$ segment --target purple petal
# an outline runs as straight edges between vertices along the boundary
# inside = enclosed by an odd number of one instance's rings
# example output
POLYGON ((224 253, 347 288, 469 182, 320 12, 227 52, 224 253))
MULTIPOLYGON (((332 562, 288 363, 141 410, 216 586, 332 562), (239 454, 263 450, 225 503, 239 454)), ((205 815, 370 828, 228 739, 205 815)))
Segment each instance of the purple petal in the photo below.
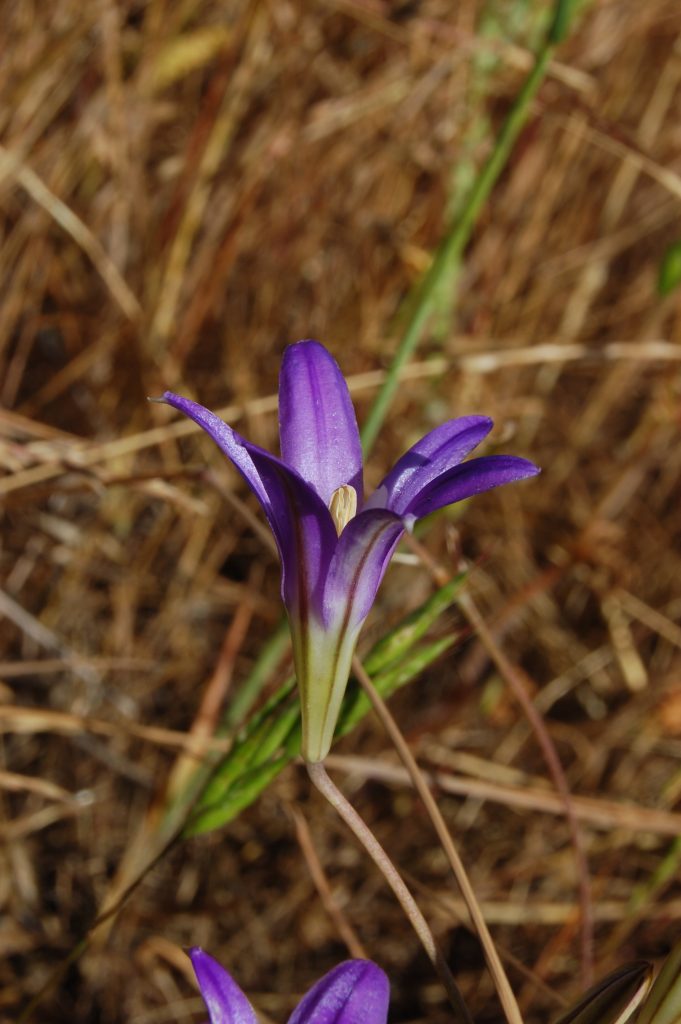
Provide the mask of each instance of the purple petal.
POLYGON ((374 495, 370 498, 365 507, 384 507, 400 514, 405 512, 418 493, 443 472, 456 466, 487 436, 493 425, 492 420, 482 416, 468 416, 451 420, 437 427, 422 438, 402 456, 384 479, 374 495))
POLYGON ((312 488, 278 458, 244 439, 218 417, 197 403, 166 391, 163 397, 166 402, 187 415, 203 428, 240 471, 261 503, 278 545, 282 566, 282 597, 288 611, 294 614, 303 614, 310 602, 316 602, 321 610, 321 592, 328 564, 337 543, 337 537, 329 510, 312 488))
POLYGON ((324 620, 327 625, 335 624, 342 627, 344 631, 351 630, 360 624, 368 614, 394 549, 406 526, 401 518, 390 510, 372 509, 363 512, 350 521, 342 532, 328 569, 328 574, 324 595, 324 620))
POLYGON ((259 500, 269 519, 270 513, 270 502, 257 469, 249 453, 244 439, 216 415, 197 403, 171 392, 165 392, 162 400, 190 418, 206 432, 228 457, 246 480, 259 500))
POLYGON ((189 952, 202 996, 207 1008, 211 1024, 258 1024, 256 1015, 247 998, 228 973, 215 959, 198 947, 194 947, 189 952))
POLYGON ((389 982, 383 971, 371 961, 351 960, 340 964, 316 983, 304 997, 289 1019, 289 1024, 385 1024, 389 1005, 389 982))
POLYGON ((359 504, 363 496, 361 447, 355 415, 346 382, 336 362, 327 350, 316 341, 308 340, 289 346, 284 352, 279 381, 279 415, 281 454, 284 462, 295 469, 314 489, 327 507, 334 491, 343 484, 350 484, 357 491, 359 504))
POLYGON ((304 626, 310 614, 321 615, 323 591, 329 564, 338 545, 338 539, 329 510, 316 493, 298 474, 269 453, 249 444, 248 448, 270 500, 274 520, 273 529, 279 548, 282 565, 282 597, 288 612, 304 626))
POLYGON ((403 514, 413 516, 418 519, 436 510, 501 485, 537 475, 541 470, 529 461, 519 457, 499 455, 473 459, 443 474, 430 482, 413 497, 403 514))

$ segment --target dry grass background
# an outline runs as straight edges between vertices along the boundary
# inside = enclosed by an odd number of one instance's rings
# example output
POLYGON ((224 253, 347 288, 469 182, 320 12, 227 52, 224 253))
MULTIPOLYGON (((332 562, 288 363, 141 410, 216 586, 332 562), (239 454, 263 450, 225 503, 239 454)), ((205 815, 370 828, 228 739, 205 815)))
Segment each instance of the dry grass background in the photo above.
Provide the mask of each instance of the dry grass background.
MULTIPOLYGON (((204 439, 144 398, 171 386, 229 414, 244 433, 269 447, 276 445, 275 381, 284 344, 314 335, 328 344, 351 379, 361 422, 399 339, 394 313, 423 270, 522 81, 547 5, 530 0, 260 2, 3 0, 0 66, 0 340, 2 547, 0 706, 0 1017, 12 1021, 86 932, 166 778, 208 686, 237 689, 280 614, 276 563, 253 525, 254 506, 237 477, 204 439)), ((598 973, 634 956, 661 956, 678 936, 681 769, 680 416, 681 292, 660 299, 655 283, 664 249, 681 235, 681 13, 675 0, 597 0, 586 5, 541 88, 531 116, 416 359, 410 364, 368 468, 370 484, 419 435, 448 416, 480 410, 496 418, 493 446, 532 458, 545 468, 539 480, 485 496, 434 524, 423 540, 432 555, 449 565, 459 549, 478 565, 468 585, 497 641, 522 672, 562 759, 582 824, 592 882, 598 973)), ((448 1020, 439 985, 380 878, 294 765, 227 830, 178 845, 145 879, 98 948, 71 965, 33 1018, 45 1022, 189 1022, 202 1016, 181 946, 199 942, 223 960, 270 1018, 283 1021, 297 994, 348 951, 322 903, 300 849, 315 849, 338 904, 365 948, 392 975, 394 1021, 448 1020)), ((579 990, 579 905, 574 853, 536 741, 472 633, 459 648, 391 704, 421 764, 440 773, 440 800, 509 968, 529 1023, 548 1020, 579 990)), ((397 761, 372 719, 337 747, 336 774, 413 883, 480 1022, 500 1019, 490 983, 428 822, 404 781, 382 777, 397 761)), ((391 568, 365 636, 370 639, 433 588, 425 568, 404 564, 391 568)), ((461 625, 452 611, 442 630, 461 625)))

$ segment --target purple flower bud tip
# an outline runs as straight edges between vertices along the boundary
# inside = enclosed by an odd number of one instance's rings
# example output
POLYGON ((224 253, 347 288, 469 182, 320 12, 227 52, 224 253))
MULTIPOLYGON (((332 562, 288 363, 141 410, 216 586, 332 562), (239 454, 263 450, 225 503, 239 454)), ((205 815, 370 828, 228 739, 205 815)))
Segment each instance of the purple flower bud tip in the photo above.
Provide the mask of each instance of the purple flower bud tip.
POLYGON ((281 459, 242 438, 217 416, 196 403, 167 391, 163 400, 191 418, 207 432, 242 474, 261 504, 277 543, 282 565, 282 595, 291 627, 294 660, 301 696, 303 728, 302 755, 309 761, 321 761, 330 748, 359 630, 370 609, 395 547, 406 529, 410 531, 418 519, 444 507, 490 489, 536 475, 539 467, 522 458, 500 455, 465 460, 489 433, 493 423, 488 417, 472 415, 450 420, 428 433, 397 461, 373 494, 365 501, 360 437, 347 385, 334 359, 320 343, 308 339, 285 349, 279 382, 279 419, 281 459))
MULTIPOLYGON (((288 1024, 385 1024, 389 1005, 389 982, 383 971, 370 960, 349 960, 334 968, 320 979, 305 995, 289 1019, 288 1024)), ((198 946, 189 951, 202 996, 206 1004, 211 1024, 257 1024, 257 1017, 247 998, 227 971, 213 958, 198 946)))

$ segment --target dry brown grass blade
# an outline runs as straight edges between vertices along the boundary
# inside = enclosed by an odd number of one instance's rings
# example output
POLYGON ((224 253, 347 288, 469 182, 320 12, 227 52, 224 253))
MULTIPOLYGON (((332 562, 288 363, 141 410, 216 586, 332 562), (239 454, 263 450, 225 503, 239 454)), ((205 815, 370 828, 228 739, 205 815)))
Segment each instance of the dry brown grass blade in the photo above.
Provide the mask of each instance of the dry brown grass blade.
POLYGON ((212 181, 246 110, 252 78, 258 74, 259 66, 268 53, 262 37, 266 31, 264 16, 256 4, 246 6, 243 25, 239 26, 235 47, 241 47, 240 58, 235 68, 231 61, 225 61, 212 82, 215 95, 215 109, 210 112, 211 123, 205 128, 206 136, 198 161, 191 169, 193 179, 177 229, 171 245, 159 288, 158 298, 151 320, 147 344, 151 353, 164 350, 175 320, 191 248, 197 232, 205 218, 206 209, 211 200, 212 181))
MULTIPOLYGON (((564 806, 559 794, 552 790, 526 786, 515 786, 472 778, 457 777, 447 772, 422 769, 424 776, 431 786, 446 793, 500 804, 521 810, 564 817, 564 806)), ((595 798, 589 798, 572 794, 574 812, 582 822, 602 831, 623 830, 633 833, 651 833, 676 838, 681 832, 681 814, 595 798)), ((399 766, 372 758, 350 755, 331 754, 328 759, 329 766, 350 773, 395 785, 411 785, 409 773, 399 766)))
POLYGON ((294 822, 297 838, 309 872, 327 913, 332 920, 351 957, 363 959, 367 959, 367 953, 355 931, 334 894, 319 857, 307 822, 301 811, 292 805, 289 810, 294 822))
MULTIPOLYGON (((494 374, 511 367, 542 366, 553 363, 563 365, 572 362, 681 362, 681 345, 672 341, 651 339, 642 342, 618 341, 598 346, 557 341, 530 347, 522 346, 478 352, 466 350, 479 347, 476 341, 463 337, 456 342, 461 351, 457 361, 461 370, 474 374, 494 374)), ((144 451, 198 432, 200 428, 190 420, 182 419, 163 426, 149 429, 104 443, 86 442, 79 438, 69 439, 64 435, 65 444, 58 450, 46 450, 42 460, 40 451, 35 451, 40 464, 0 477, 0 496, 47 482, 73 469, 86 469, 144 451)), ((230 404, 217 409, 217 414, 231 424, 237 424, 244 418, 276 412, 277 396, 271 395, 264 398, 254 399, 243 405, 230 404)), ((423 378, 436 378, 444 373, 450 365, 448 358, 434 357, 425 362, 414 362, 401 369, 400 380, 417 381, 423 378)), ((352 395, 359 395, 376 390, 386 377, 382 370, 348 376, 347 382, 352 395)), ((43 425, 41 429, 52 435, 53 431, 43 425)))
MULTIPOLYGON (((505 655, 469 593, 465 592, 458 598, 458 605, 521 707, 541 748, 546 764, 562 801, 574 850, 580 891, 583 983, 587 988, 593 977, 593 923, 591 913, 591 887, 584 839, 574 810, 572 797, 560 759, 540 713, 528 695, 522 675, 505 655)), ((449 577, 449 573, 429 555, 427 549, 412 536, 408 536, 407 542, 428 568, 436 582, 443 584, 449 577)))
POLYGON ((58 801, 69 801, 74 798, 72 794, 62 787, 46 779, 32 777, 8 771, 0 770, 0 789, 17 792, 30 792, 48 799, 58 801))
MULTIPOLYGON (((215 736, 233 676, 235 661, 244 643, 253 618, 254 608, 252 602, 246 601, 240 604, 225 636, 213 674, 206 684, 198 710, 188 734, 189 741, 209 746, 215 736)), ((169 774, 165 787, 165 798, 169 806, 183 795, 196 768, 196 760, 188 750, 186 756, 179 756, 169 774)), ((257 592, 262 582, 263 574, 260 566, 256 565, 249 576, 249 589, 257 592)))
POLYGON ((140 319, 142 312, 140 304, 109 255, 87 226, 63 201, 50 190, 35 172, 18 157, 4 147, 0 145, 0 177, 12 176, 30 196, 73 240, 89 257, 120 309, 129 320, 136 322, 140 319))
POLYGON ((461 891, 465 905, 483 949, 484 955, 508 1024, 523 1024, 522 1016, 477 898, 463 863, 445 822, 433 797, 427 782, 396 723, 359 660, 356 656, 353 660, 354 671, 405 767, 412 783, 423 803, 443 849, 457 884, 461 891))
MULTIPOLYGON (((190 425, 144 402, 170 384, 217 410, 254 442, 276 451, 276 378, 284 344, 309 335, 327 343, 347 373, 361 425, 396 346, 395 312, 431 259, 527 70, 544 3, 330 1, 326 5, 150 1, 143 4, 6 1, 2 7, 0 141, 16 167, 0 184, 0 591, 1 770, 97 800, 54 820, 50 812, 72 805, 25 788, 2 789, 2 823, 26 834, 3 844, 0 874, 0 1019, 17 1019, 100 904, 155 787, 176 760, 225 747, 187 737, 206 682, 217 672, 226 626, 251 605, 252 623, 233 663, 233 686, 248 674, 280 612, 277 564, 263 544, 266 523, 240 480, 190 425), (165 340, 152 345, 144 324, 156 317, 165 340), (256 595, 247 580, 254 563, 264 574, 256 595)), ((448 283, 418 361, 407 368, 366 473, 367 494, 408 446, 448 418, 482 412, 496 421, 488 451, 528 456, 543 467, 538 481, 484 495, 427 524, 429 549, 441 564, 473 563, 475 601, 497 644, 525 673, 566 768, 575 815, 584 828, 593 878, 599 975, 626 959, 652 959, 673 942, 678 926, 677 846, 681 704, 679 700, 680 292, 657 295, 660 260, 678 236, 679 5, 675 0, 595 0, 584 8, 546 77, 527 125, 465 253, 452 323, 448 283)), ((97 955, 106 984, 88 962, 69 970, 33 1019, 121 1021, 190 1016, 193 991, 160 946, 135 956, 145 934, 166 936, 174 950, 198 941, 217 956, 277 1021, 286 1019, 299 993, 333 964, 335 932, 308 929, 310 885, 282 805, 296 804, 309 821, 308 786, 288 771, 221 836, 198 837, 159 861, 97 955)), ((435 789, 502 949, 512 947, 534 971, 533 985, 520 992, 526 1024, 545 1024, 555 1002, 538 981, 575 1002, 578 912, 563 810, 522 713, 507 695, 487 651, 472 634, 451 659, 395 698, 395 710, 435 789)), ((369 721, 338 749, 369 761, 346 786, 377 776, 374 789, 355 793, 400 864, 409 864, 425 906, 451 941, 462 991, 478 1017, 493 994, 467 933, 450 923, 460 904, 437 909, 447 870, 426 829, 408 813, 419 803, 381 758, 385 740, 369 721)), ((415 958, 400 911, 373 887, 363 859, 325 830, 314 835, 321 863, 352 898, 352 925, 391 977, 395 1019, 434 1016, 432 972, 415 958)), ((361 642, 367 646, 430 593, 430 581, 413 559, 393 563, 361 642)))
POLYGON ((0 838, 3 842, 10 843, 26 838, 44 830, 60 822, 84 813, 91 800, 81 799, 75 799, 67 803, 61 802, 7 822, 0 822, 0 838))
POLYGON ((86 716, 40 708, 0 705, 0 732, 22 735, 33 735, 43 733, 58 735, 83 736, 91 734, 109 737, 131 736, 155 745, 178 749, 198 761, 209 751, 226 752, 229 748, 229 742, 221 738, 201 736, 195 737, 187 733, 154 726, 145 726, 135 722, 117 723, 86 716))
MULTIPOLYGON (((458 359, 461 370, 477 374, 493 374, 510 367, 534 366, 555 363, 614 361, 681 362, 681 344, 664 340, 648 340, 640 343, 624 341, 595 346, 558 341, 530 347, 512 347, 503 351, 491 350, 478 353, 467 351, 472 340, 462 337, 456 346, 463 349, 458 359)), ((149 449, 200 431, 193 422, 184 419, 104 443, 87 443, 79 438, 69 439, 65 434, 58 461, 50 461, 48 450, 45 463, 0 478, 0 496, 50 480, 70 469, 90 467, 149 449)), ((217 409, 217 414, 230 423, 237 424, 244 418, 277 411, 277 399, 275 394, 250 401, 244 405, 230 404, 217 409)), ((404 367, 400 374, 400 380, 407 381, 439 376, 449 367, 449 360, 435 356, 426 362, 414 362, 404 367)), ((377 389, 386 377, 383 371, 374 371, 348 377, 348 386, 353 395, 377 389)), ((40 429, 54 436, 54 431, 40 424, 40 429)))
POLYGON ((542 750, 548 768, 562 801, 572 840, 576 861, 580 895, 580 909, 582 944, 582 977, 583 983, 587 988, 593 977, 593 929, 591 885, 584 838, 574 808, 574 801, 559 757, 542 719, 526 690, 524 681, 519 673, 499 647, 476 606, 469 594, 462 594, 458 604, 473 627, 523 710, 542 750))
POLYGON ((306 762, 305 766, 308 776, 316 789, 334 810, 372 860, 391 889, 406 919, 415 932, 428 959, 438 975, 447 996, 456 1020, 466 1024, 473 1024, 472 1017, 445 957, 435 938, 431 928, 403 878, 372 830, 368 827, 356 810, 331 779, 326 770, 324 762, 306 762))
MULTIPOLYGON (((121 857, 116 873, 102 900, 99 916, 106 917, 112 909, 122 905, 126 894, 131 891, 170 846, 185 820, 194 795, 191 785, 192 777, 210 750, 229 749, 230 742, 215 740, 219 718, 230 683, 236 657, 244 642, 253 614, 253 603, 245 602, 240 605, 226 634, 214 671, 204 688, 203 696, 193 723, 186 737, 187 744, 179 753, 174 765, 158 788, 153 800, 121 857)), ((93 940, 95 949, 100 949, 110 933, 116 917, 111 916, 105 925, 99 928, 93 940)), ((251 584, 256 589, 262 574, 257 565, 251 574, 251 584)))

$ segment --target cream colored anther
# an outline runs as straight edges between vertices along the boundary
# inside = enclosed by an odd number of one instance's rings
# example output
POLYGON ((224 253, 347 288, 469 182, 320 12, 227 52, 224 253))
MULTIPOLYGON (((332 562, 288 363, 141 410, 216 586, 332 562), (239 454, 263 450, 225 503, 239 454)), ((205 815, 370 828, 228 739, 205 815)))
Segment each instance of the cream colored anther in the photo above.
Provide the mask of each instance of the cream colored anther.
POLYGON ((355 515, 357 510, 357 492, 350 484, 345 484, 338 487, 333 493, 329 505, 329 509, 338 535, 340 535, 347 524, 355 515))

